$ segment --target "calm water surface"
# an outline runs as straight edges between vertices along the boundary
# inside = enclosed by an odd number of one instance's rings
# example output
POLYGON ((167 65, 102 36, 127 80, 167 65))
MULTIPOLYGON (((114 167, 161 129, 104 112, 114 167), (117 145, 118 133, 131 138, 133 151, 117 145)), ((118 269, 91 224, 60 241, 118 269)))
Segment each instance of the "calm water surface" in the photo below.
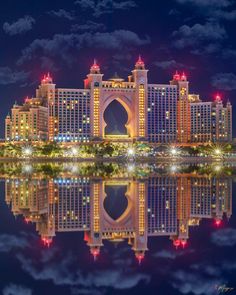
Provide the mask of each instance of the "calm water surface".
POLYGON ((0 291, 2 295, 59 294, 166 294, 170 295, 189 294, 236 294, 236 220, 235 215, 236 201, 236 167, 225 165, 221 163, 190 165, 169 164, 165 165, 111 164, 45 163, 47 164, 28 163, 8 163, 0 164, 0 291))

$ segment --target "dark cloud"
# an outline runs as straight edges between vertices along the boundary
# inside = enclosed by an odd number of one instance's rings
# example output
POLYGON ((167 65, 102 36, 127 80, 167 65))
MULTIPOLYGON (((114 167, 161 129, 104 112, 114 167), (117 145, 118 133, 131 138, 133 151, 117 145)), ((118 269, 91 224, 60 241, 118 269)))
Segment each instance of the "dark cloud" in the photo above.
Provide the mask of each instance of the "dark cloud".
POLYGON ((7 85, 12 84, 21 83, 27 80, 29 74, 23 71, 14 71, 8 67, 0 67, 0 85, 7 85))
POLYGON ((23 286, 12 284, 11 284, 7 286, 3 289, 2 294, 5 295, 30 295, 32 294, 32 290, 23 286))
POLYGON ((34 22, 35 24, 35 19, 30 16, 26 16, 24 17, 17 20, 17 21, 10 24, 11 23, 5 22, 3 25, 3 29, 5 32, 6 33, 12 36, 15 35, 22 34, 28 31, 32 30, 33 26, 34 22))
POLYGON ((103 14, 111 13, 115 10, 124 10, 136 7, 136 3, 135 2, 131 0, 125 1, 103 0, 99 1, 91 0, 78 0, 74 2, 83 9, 85 9, 89 10, 93 12, 93 16, 98 17, 102 15, 103 14))
MULTIPOLYGON (((94 270, 87 272, 83 272, 79 269, 75 269, 72 271, 75 259, 72 255, 64 255, 58 251, 53 250, 52 255, 47 255, 46 259, 38 256, 37 261, 32 257, 27 256, 23 254, 17 254, 17 258, 21 263, 22 269, 36 280, 51 280, 56 285, 67 285, 73 288, 84 290, 91 290, 95 289, 101 291, 105 288, 111 288, 119 290, 130 289, 136 286, 141 282, 147 284, 150 280, 150 276, 147 274, 139 272, 131 266, 130 260, 116 261, 117 259, 114 258, 112 267, 105 270, 95 268, 94 270)), ((51 249, 47 250, 51 252, 51 249)))
POLYGON ((158 251, 158 252, 153 254, 153 257, 158 258, 168 259, 172 259, 174 260, 179 254, 179 252, 175 251, 161 250, 162 251, 158 251))
POLYGON ((88 289, 78 288, 72 288, 71 290, 71 294, 74 295, 92 295, 90 294, 97 295, 102 295, 106 293, 106 291, 105 290, 101 290, 89 288, 88 289))
MULTIPOLYGON (((224 246, 235 246, 236 244, 236 229, 231 228, 227 228, 214 232, 211 236, 211 241, 216 245, 221 247, 224 246)), ((234 89, 236 89, 236 77, 234 74, 234 89)))
POLYGON ((91 32, 100 31, 104 31, 106 29, 105 25, 101 23, 97 23, 92 21, 88 21, 84 24, 76 24, 72 26, 71 30, 72 32, 87 31, 91 32))
POLYGON ((209 45, 209 43, 217 42, 221 42, 223 40, 227 37, 227 33, 223 27, 216 23, 208 22, 209 23, 201 24, 196 24, 191 27, 187 25, 185 25, 181 26, 178 30, 173 33, 173 35, 176 39, 174 42, 175 47, 179 48, 180 49, 187 47, 193 47, 203 45, 209 45))
POLYGON ((54 10, 53 10, 47 13, 49 14, 49 15, 61 18, 64 18, 70 20, 74 20, 75 18, 74 13, 72 12, 67 11, 63 9, 60 9, 56 11, 54 10))
POLYGON ((194 273, 180 270, 177 270, 173 276, 173 280, 172 283, 173 287, 179 290, 182 294, 186 294, 203 295, 205 294, 210 295, 216 294, 216 286, 222 285, 224 282, 222 278, 216 278, 208 277, 199 273, 195 272, 194 273))
POLYGON ((231 0, 176 0, 178 3, 183 4, 192 4, 197 6, 206 7, 212 7, 223 8, 231 6, 232 2, 231 0))
POLYGON ((78 49, 85 48, 98 48, 110 50, 126 50, 128 51, 132 48, 138 47, 150 43, 148 36, 143 39, 139 37, 136 33, 130 31, 124 30, 117 30, 112 32, 98 32, 94 33, 88 32, 80 34, 73 33, 69 34, 58 34, 54 35, 52 39, 37 39, 32 42, 28 47, 23 50, 21 58, 18 60, 18 64, 22 64, 31 60, 39 55, 39 54, 51 58, 60 57, 62 61, 70 65, 75 59, 71 53, 71 51, 75 50, 76 57, 77 59, 78 49))
POLYGON ((236 10, 232 10, 231 6, 235 3, 234 2, 230 0, 175 0, 180 4, 185 4, 195 6, 195 10, 197 8, 200 13, 210 19, 216 20, 223 19, 230 21, 236 19, 236 10))
POLYGON ((236 50, 232 49, 229 49, 225 48, 222 50, 222 54, 223 58, 227 59, 231 59, 232 58, 236 59, 236 50))
POLYGON ((188 66, 182 63, 178 62, 177 61, 172 59, 173 60, 157 61, 153 63, 153 64, 158 67, 164 69, 177 69, 175 70, 182 69, 186 69, 186 68, 190 69, 194 69, 194 67, 192 66, 188 66))
POLYGON ((16 236, 7 234, 4 234, 0 235, 0 252, 7 252, 7 253, 13 250, 19 249, 23 249, 28 246, 28 242, 25 236, 23 235, 16 236))

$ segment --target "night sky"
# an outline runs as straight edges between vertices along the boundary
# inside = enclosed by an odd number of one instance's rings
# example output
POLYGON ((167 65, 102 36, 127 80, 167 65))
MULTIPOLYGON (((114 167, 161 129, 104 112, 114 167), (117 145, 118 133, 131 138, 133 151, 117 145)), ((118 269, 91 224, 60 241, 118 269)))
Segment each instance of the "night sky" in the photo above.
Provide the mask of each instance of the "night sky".
POLYGON ((138 55, 141 53, 149 71, 149 82, 154 83, 168 83, 176 69, 184 70, 189 76, 191 92, 200 94, 203 100, 211 100, 217 92, 221 93, 224 100, 230 99, 235 106, 234 99, 236 92, 236 42, 235 38, 236 16, 236 1, 232 0, 135 0, 119 1, 103 0, 99 1, 91 0, 58 1, 9 0, 0 2, 1 23, 0 28, 0 87, 1 101, 0 116, 1 120, 0 137, 4 135, 4 119, 14 101, 23 102, 27 96, 33 96, 36 88, 43 74, 50 71, 58 87, 83 87, 83 80, 88 72, 94 58, 96 57, 106 80, 116 72, 125 79, 133 68, 138 55))

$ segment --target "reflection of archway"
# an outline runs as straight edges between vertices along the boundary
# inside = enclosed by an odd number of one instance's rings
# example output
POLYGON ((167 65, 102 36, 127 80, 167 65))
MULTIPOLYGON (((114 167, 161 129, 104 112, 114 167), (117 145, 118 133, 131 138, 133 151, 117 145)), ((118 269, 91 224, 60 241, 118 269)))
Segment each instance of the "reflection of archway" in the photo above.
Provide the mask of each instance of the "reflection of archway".
POLYGON ((119 228, 123 223, 123 225, 127 223, 130 220, 132 208, 133 208, 134 187, 132 183, 116 181, 110 181, 103 184, 103 195, 104 221, 106 221, 109 226, 110 227, 114 228, 118 226, 119 228), (125 197, 127 200, 127 204, 125 209, 122 213, 120 217, 115 220, 111 217, 104 206, 107 196, 105 187, 107 187, 108 186, 121 186, 126 187, 125 192, 125 197))
POLYGON ((125 109, 120 102, 119 103, 116 99, 111 102, 110 103, 104 111, 104 116, 103 114, 104 120, 106 125, 104 130, 105 136, 115 136, 117 137, 127 135, 127 129, 126 125, 128 120, 128 115, 125 109))
POLYGON ((115 221, 119 219, 124 213, 126 210, 128 206, 128 200, 126 195, 127 189, 127 185, 105 185, 105 188, 104 186, 106 196, 104 200, 104 204, 103 205, 106 212, 109 216, 109 217, 115 221))
POLYGON ((134 135, 134 120, 132 108, 132 104, 129 98, 126 97, 122 95, 112 95, 108 97, 103 101, 101 116, 102 126, 102 131, 103 137, 105 137, 105 133, 106 123, 104 119, 104 113, 108 106, 115 100, 120 103, 125 110, 128 116, 128 119, 126 124, 125 125, 126 129, 127 127, 127 134, 129 137, 133 137, 134 135))

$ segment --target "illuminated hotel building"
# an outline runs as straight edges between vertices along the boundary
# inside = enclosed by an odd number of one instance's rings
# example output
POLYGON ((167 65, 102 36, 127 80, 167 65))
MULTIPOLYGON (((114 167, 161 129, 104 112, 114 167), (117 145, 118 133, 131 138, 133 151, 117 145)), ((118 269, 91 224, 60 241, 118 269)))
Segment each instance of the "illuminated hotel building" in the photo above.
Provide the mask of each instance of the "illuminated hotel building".
MULTIPOLYGON (((36 228, 44 243, 49 246, 57 232, 84 232, 84 239, 90 249, 91 254, 96 258, 99 254, 104 240, 117 243, 126 240, 135 254, 138 260, 142 260, 148 248, 148 237, 154 237, 165 236, 170 238, 175 246, 185 246, 189 237, 189 227, 194 226, 199 226, 201 219, 214 219, 217 225, 221 222, 224 214, 229 219, 232 213, 232 178, 225 177, 213 178, 188 174, 179 174, 166 176, 153 176, 146 179, 136 179, 124 178, 114 180, 110 179, 79 177, 62 177, 50 180, 8 179, 5 184, 6 200, 14 215, 23 215, 27 222, 31 221, 36 224, 36 228), (124 195, 127 200, 127 206, 121 211, 121 215, 116 218, 112 217, 104 204, 114 204, 107 192, 108 187, 115 188, 120 186, 126 187, 124 195)), ((118 200, 123 197, 119 195, 118 200)))
POLYGON ((212 104, 212 141, 217 142, 227 142, 232 141, 232 106, 230 102, 228 101, 225 106, 224 106, 220 96, 218 94, 215 101, 212 104))
POLYGON ((177 97, 178 99, 177 91, 177 87, 173 85, 162 85, 148 84, 148 108, 147 110, 148 114, 147 118, 148 126, 148 138, 149 142, 171 143, 175 143, 177 140, 177 132, 176 134, 177 126, 177 97))
POLYGON ((155 143, 198 143, 213 141, 232 141, 232 109, 229 102, 225 108, 219 98, 214 103, 201 101, 198 96, 189 94, 189 83, 185 74, 180 74, 176 72, 169 84, 148 84, 148 72, 141 57, 139 57, 132 72, 127 81, 117 76, 105 81, 99 66, 95 60, 85 80, 83 89, 57 88, 49 74, 44 77, 36 92, 36 100, 41 104, 27 103, 22 106, 13 105, 11 116, 6 117, 5 138, 10 141, 45 140, 60 142, 84 142, 116 139, 130 141, 143 141, 155 143), (121 104, 126 111, 128 119, 125 125, 126 133, 117 135, 105 133, 107 124, 104 118, 104 113, 108 107, 114 100, 121 104))
POLYGON ((48 111, 47 107, 41 105, 41 102, 37 99, 27 99, 22 107, 15 103, 11 111, 11 115, 6 116, 5 125, 5 137, 6 141, 43 141, 47 140, 48 129, 47 125, 48 121, 48 111))
POLYGON ((199 98, 195 100, 196 101, 190 103, 191 117, 191 142, 203 142, 201 143, 211 142, 212 138, 212 103, 210 102, 202 102, 199 98))

